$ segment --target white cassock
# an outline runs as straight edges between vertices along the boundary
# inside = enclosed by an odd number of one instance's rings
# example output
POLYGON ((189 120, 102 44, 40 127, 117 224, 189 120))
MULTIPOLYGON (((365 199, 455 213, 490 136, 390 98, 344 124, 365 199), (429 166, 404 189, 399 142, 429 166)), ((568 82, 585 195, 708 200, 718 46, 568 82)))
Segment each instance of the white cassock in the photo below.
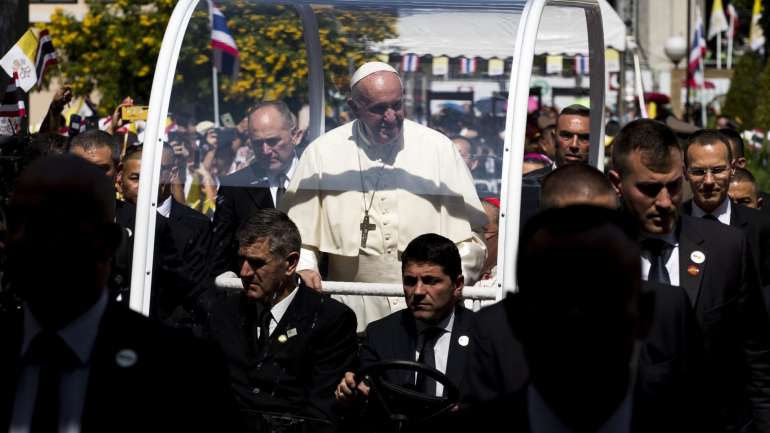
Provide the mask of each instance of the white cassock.
MULTIPOLYGON (((473 284, 478 277, 486 255, 486 248, 480 233, 487 220, 468 169, 450 140, 441 133, 408 120, 404 120, 402 138, 390 146, 371 145, 362 132, 362 125, 355 121, 343 125, 314 140, 304 152, 280 206, 298 226, 303 244, 299 269, 317 269, 320 252, 327 253, 329 260, 327 280, 334 281, 401 283, 400 255, 411 240, 424 233, 437 233, 454 241, 459 249, 467 285, 473 284), (363 248, 361 224, 367 208, 370 222, 375 228, 368 231, 363 248)), ((359 333, 369 323, 406 306, 403 297, 391 298, 344 295, 334 297, 353 309, 357 315, 359 333)))

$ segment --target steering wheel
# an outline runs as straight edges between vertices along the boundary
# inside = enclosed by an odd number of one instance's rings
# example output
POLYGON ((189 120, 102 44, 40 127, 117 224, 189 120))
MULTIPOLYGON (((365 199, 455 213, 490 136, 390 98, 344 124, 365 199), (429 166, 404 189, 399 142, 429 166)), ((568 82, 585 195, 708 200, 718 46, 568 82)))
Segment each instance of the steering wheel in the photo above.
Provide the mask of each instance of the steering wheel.
POLYGON ((390 421, 394 431, 399 432, 426 422, 447 412, 459 402, 459 389, 447 376, 436 369, 426 365, 412 361, 396 360, 376 363, 365 368, 357 375, 370 386, 369 399, 369 409, 373 416, 383 417, 390 421), (386 373, 394 371, 407 371, 406 377, 413 378, 415 373, 424 375, 441 384, 444 388, 444 396, 438 396, 427 394, 415 389, 411 383, 403 384, 398 384, 388 381, 386 373))

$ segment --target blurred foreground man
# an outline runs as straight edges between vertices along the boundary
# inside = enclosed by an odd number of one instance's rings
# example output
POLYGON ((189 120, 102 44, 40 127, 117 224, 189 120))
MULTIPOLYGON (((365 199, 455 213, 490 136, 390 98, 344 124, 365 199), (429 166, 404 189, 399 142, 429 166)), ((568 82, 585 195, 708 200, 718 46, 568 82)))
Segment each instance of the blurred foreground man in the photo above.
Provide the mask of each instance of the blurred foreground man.
POLYGON ((112 184, 99 167, 73 155, 40 159, 23 172, 9 207, 8 269, 13 292, 23 300, 23 308, 4 312, 0 318, 0 376, 0 431, 39 432, 233 431, 234 409, 227 387, 226 369, 220 356, 203 343, 164 327, 109 300, 106 288, 113 253, 120 238, 120 229, 114 222, 114 192, 112 184), (48 278, 40 277, 41 257, 46 257, 44 269, 48 278))
POLYGON ((613 168, 609 175, 617 192, 622 196, 625 211, 637 221, 641 232, 642 279, 684 288, 695 311, 703 337, 705 372, 700 384, 704 391, 703 418, 712 429, 723 432, 746 431, 770 431, 770 326, 745 236, 735 228, 679 213, 684 178, 682 153, 675 133, 663 123, 645 119, 628 123, 614 139, 613 168))
MULTIPOLYGON (((302 254, 298 271, 311 286, 320 289, 321 283, 318 264, 323 254, 328 255, 328 279, 334 281, 377 282, 399 283, 401 265, 398 257, 411 240, 424 233, 436 233, 448 238, 458 245, 467 284, 473 284, 479 277, 486 251, 481 232, 486 222, 486 216, 478 198, 469 170, 449 139, 438 132, 404 118, 402 79, 391 66, 379 61, 363 64, 352 76, 349 106, 357 119, 327 133, 310 144, 303 154, 295 174, 280 205, 298 225, 303 239, 302 254)), ((402 298, 339 296, 341 300, 356 312, 359 332, 369 323, 404 307, 402 298)))
POLYGON ((334 388, 342 376, 354 364, 357 348, 354 314, 350 309, 336 301, 307 287, 296 274, 301 238, 295 225, 285 214, 275 209, 259 209, 238 230, 240 276, 245 290, 230 293, 220 290, 209 317, 208 336, 221 346, 228 360, 233 391, 250 428, 258 432, 272 432, 281 419, 273 420, 273 415, 288 415, 294 417, 309 417, 319 421, 303 431, 326 431, 337 420, 333 410, 334 388))

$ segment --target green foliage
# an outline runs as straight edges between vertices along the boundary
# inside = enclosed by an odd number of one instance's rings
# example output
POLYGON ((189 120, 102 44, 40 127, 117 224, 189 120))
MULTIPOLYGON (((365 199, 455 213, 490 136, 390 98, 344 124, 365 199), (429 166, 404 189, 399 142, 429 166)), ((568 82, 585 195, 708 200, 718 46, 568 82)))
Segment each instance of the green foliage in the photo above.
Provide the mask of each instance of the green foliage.
MULTIPOLYGON (((756 78, 762 74, 763 78, 767 71, 763 71, 763 59, 759 56, 752 53, 747 53, 738 58, 735 68, 735 75, 727 95, 724 109, 724 113, 735 119, 745 128, 753 128, 756 123, 756 118, 759 117, 759 112, 758 102, 763 100, 758 97, 758 92, 756 78)), ((768 116, 770 113, 763 113, 762 116, 768 116)))
MULTIPOLYGON (((90 9, 81 23, 58 10, 53 16, 49 28, 54 44, 63 58, 60 70, 64 82, 72 86, 75 94, 83 95, 97 88, 102 95, 100 106, 103 115, 128 95, 140 102, 148 101, 156 60, 168 20, 175 4, 175 0, 117 0, 111 3, 100 0, 85 0, 90 9)), ((224 112, 239 113, 254 102, 265 99, 284 99, 296 107, 307 99, 307 58, 301 22, 295 10, 287 6, 266 4, 243 0, 233 0, 220 5, 240 52, 240 75, 234 80, 219 73, 219 90, 224 112)), ((375 56, 366 50, 367 42, 380 41, 394 33, 396 14, 385 11, 351 12, 319 7, 315 11, 319 23, 327 88, 345 88, 351 69, 375 56)), ((173 89, 171 110, 187 111, 199 118, 212 118, 212 73, 208 3, 201 1, 192 17, 183 42, 173 89)))

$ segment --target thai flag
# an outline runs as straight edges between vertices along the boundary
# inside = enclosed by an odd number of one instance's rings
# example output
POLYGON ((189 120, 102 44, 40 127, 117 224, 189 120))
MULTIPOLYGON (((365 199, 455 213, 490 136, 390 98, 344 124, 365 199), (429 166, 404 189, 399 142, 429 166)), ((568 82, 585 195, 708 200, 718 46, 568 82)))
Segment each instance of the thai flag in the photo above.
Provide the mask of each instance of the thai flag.
POLYGON ((58 59, 48 30, 42 29, 39 35, 39 40, 36 58, 37 85, 40 86, 42 82, 45 73, 49 67, 58 63, 58 59))
POLYGON ((460 74, 472 74, 476 72, 477 62, 475 58, 464 58, 464 57, 460 59, 460 74))
POLYGON ((18 80, 19 80, 17 72, 13 72, 13 76, 11 81, 7 86, 5 94, 0 105, 0 117, 26 117, 26 110, 23 90, 19 87, 18 80))
POLYGON ((219 72, 236 77, 239 67, 239 52, 235 42, 227 26, 226 19, 215 2, 210 0, 209 2, 212 34, 211 45, 213 52, 214 66, 219 72))
POLYGON ((576 75, 587 75, 590 73, 589 64, 589 57, 582 55, 576 55, 574 59, 575 64, 574 65, 576 75))
POLYGON ((402 56, 401 65, 401 70, 404 72, 415 72, 419 69, 419 65, 420 61, 419 56, 415 54, 406 54, 402 56))
POLYGON ((691 51, 689 56, 688 69, 689 78, 688 85, 696 87, 702 87, 703 85, 704 79, 702 71, 702 62, 704 61, 707 51, 706 41, 704 37, 704 25, 700 13, 697 13, 694 31, 692 38, 691 51))
POLYGON ((728 20, 730 27, 728 30, 728 37, 734 37, 737 33, 738 29, 740 26, 739 18, 737 12, 731 2, 730 4, 727 5, 727 12, 728 20))

